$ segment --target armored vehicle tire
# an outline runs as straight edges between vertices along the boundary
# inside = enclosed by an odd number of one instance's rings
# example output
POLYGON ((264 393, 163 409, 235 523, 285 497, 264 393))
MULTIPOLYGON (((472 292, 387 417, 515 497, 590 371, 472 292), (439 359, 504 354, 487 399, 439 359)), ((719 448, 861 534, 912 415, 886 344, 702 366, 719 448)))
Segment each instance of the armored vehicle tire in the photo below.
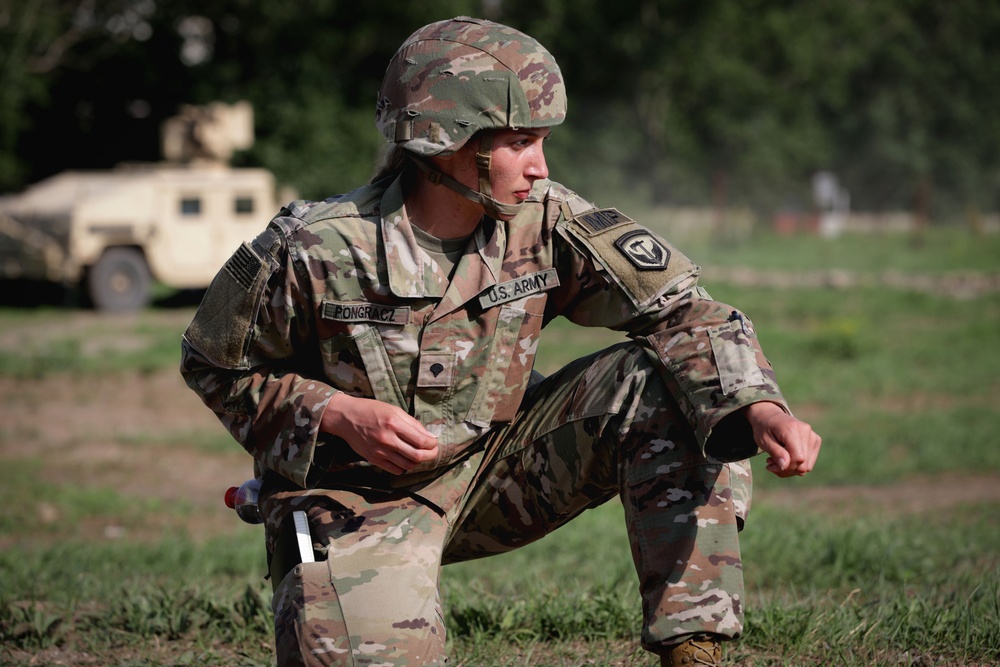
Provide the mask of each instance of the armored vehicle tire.
POLYGON ((99 260, 89 271, 87 277, 87 290, 91 301, 96 309, 107 311, 128 311, 142 309, 150 303, 152 279, 144 257, 140 251, 133 248, 113 248, 105 251, 99 260))

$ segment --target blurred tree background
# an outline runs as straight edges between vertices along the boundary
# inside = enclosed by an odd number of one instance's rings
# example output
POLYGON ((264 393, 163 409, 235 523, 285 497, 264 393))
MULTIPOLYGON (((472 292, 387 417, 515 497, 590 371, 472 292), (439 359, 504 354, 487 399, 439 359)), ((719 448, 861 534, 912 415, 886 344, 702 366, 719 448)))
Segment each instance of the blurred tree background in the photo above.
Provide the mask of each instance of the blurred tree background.
POLYGON ((388 59, 406 36, 426 22, 466 14, 499 20, 534 35, 556 55, 569 86, 571 114, 548 148, 552 176, 606 206, 608 197, 626 194, 652 204, 748 206, 762 214, 812 206, 811 178, 818 171, 832 171, 850 193, 852 209, 875 212, 927 206, 936 222, 958 221, 972 211, 996 212, 1000 180, 1000 4, 993 0, 745 0, 426 0, 302 0, 284 3, 243 0, 0 0, 0 192, 11 192, 64 169, 91 169, 160 158, 160 124, 182 105, 248 99, 255 109, 256 144, 233 162, 267 167, 306 198, 324 197, 367 182, 382 143, 372 121, 375 96, 388 59))

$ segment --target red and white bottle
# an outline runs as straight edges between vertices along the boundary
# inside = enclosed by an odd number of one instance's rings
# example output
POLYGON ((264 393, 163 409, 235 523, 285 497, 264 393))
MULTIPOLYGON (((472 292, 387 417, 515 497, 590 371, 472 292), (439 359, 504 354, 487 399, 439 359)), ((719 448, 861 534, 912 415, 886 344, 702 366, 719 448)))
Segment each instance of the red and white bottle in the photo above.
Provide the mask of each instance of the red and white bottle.
POLYGON ((258 498, 262 480, 256 478, 248 480, 239 486, 230 487, 225 494, 225 505, 234 510, 243 521, 250 524, 259 524, 264 522, 258 504, 258 498))

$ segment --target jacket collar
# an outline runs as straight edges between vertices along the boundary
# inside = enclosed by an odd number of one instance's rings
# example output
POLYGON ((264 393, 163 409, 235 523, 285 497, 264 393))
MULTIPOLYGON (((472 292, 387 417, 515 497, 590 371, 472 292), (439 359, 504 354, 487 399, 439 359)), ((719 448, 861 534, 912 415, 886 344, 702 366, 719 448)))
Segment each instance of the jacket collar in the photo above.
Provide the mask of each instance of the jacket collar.
POLYGON ((435 310, 433 319, 456 309, 489 287, 497 283, 506 246, 506 236, 503 224, 485 217, 469 242, 475 244, 476 252, 463 255, 456 268, 450 283, 417 243, 405 207, 401 181, 398 177, 384 192, 381 202, 381 237, 379 251, 389 279, 389 289, 396 296, 402 298, 441 298, 441 302, 435 310))

